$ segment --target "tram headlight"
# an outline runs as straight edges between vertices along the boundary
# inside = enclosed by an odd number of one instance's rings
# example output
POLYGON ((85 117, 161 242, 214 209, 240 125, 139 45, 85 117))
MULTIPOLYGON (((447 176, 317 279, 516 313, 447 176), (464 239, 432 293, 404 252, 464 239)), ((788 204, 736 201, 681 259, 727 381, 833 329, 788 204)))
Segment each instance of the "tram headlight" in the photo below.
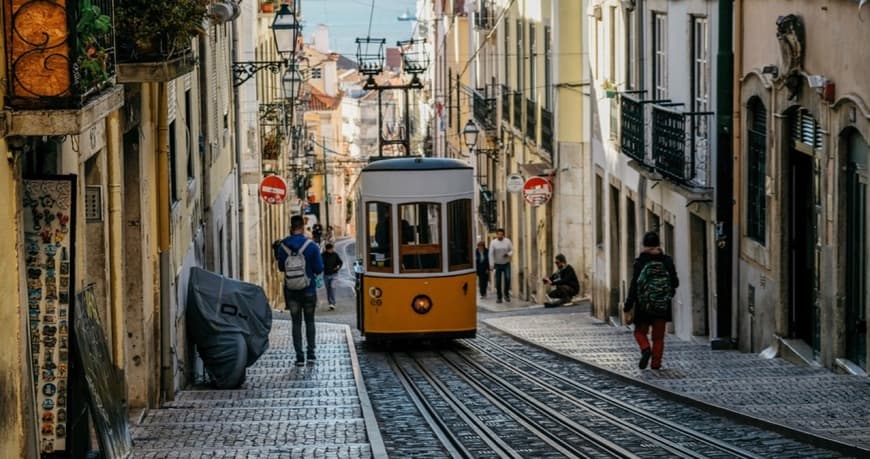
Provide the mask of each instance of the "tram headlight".
POLYGON ((433 305, 432 300, 426 295, 421 294, 414 297, 411 305, 414 311, 419 314, 424 314, 428 313, 431 309, 433 305))

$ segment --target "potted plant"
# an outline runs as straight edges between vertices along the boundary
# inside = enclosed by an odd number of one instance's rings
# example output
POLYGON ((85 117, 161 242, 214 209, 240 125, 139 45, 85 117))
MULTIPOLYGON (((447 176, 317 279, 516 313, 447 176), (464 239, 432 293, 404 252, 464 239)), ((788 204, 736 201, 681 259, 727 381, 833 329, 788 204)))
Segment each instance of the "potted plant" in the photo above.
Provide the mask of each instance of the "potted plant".
POLYGON ((156 2, 152 0, 122 0, 117 3, 115 16, 118 30, 130 31, 129 33, 118 37, 121 58, 130 61, 164 60, 182 54, 190 48, 192 38, 204 32, 203 24, 206 18, 207 7, 211 0, 179 0, 171 2, 156 2))
POLYGON ((617 91, 616 85, 612 83, 609 79, 605 79, 602 84, 602 88, 605 92, 606 97, 611 99, 616 97, 617 91))
POLYGON ((263 13, 270 13, 274 12, 274 9, 277 2, 273 0, 265 0, 260 2, 260 11, 263 13))
POLYGON ((89 0, 84 0, 80 3, 78 20, 76 24, 77 40, 77 56, 76 60, 78 72, 77 79, 78 88, 83 94, 91 89, 97 89, 110 79, 109 70, 109 62, 110 56, 106 49, 111 40, 109 33, 112 27, 111 18, 102 12, 99 6, 95 5, 89 0))

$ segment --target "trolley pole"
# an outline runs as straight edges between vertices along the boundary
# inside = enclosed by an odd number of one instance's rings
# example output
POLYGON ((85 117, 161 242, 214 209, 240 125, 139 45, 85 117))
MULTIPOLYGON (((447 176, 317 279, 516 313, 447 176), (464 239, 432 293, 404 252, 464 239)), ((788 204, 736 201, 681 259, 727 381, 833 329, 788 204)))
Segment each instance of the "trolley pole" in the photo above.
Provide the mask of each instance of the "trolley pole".
POLYGON ((330 221, 329 206, 329 202, 328 183, 327 179, 328 175, 327 168, 327 151, 326 147, 325 136, 321 136, 321 146, 323 154, 322 164, 323 170, 324 201, 324 205, 325 225, 326 223, 325 231, 329 232, 330 221))

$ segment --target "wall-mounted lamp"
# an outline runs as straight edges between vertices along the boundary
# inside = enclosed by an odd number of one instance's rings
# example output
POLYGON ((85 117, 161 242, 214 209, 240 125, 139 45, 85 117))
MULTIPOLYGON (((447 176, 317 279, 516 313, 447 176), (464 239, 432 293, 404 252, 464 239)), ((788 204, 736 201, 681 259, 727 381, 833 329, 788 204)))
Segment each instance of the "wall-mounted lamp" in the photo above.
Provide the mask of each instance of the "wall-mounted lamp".
POLYGON ((772 75, 773 78, 777 78, 779 74, 779 70, 777 66, 775 65, 767 65, 762 68, 762 74, 767 74, 772 75))
POLYGON ((267 69, 274 73, 278 73, 295 61, 295 57, 298 42, 302 28, 298 21, 298 10, 295 5, 292 10, 289 4, 283 2, 271 25, 277 50, 284 59, 275 61, 247 61, 233 62, 232 66, 233 74, 233 86, 237 87, 252 77, 261 70, 267 69))

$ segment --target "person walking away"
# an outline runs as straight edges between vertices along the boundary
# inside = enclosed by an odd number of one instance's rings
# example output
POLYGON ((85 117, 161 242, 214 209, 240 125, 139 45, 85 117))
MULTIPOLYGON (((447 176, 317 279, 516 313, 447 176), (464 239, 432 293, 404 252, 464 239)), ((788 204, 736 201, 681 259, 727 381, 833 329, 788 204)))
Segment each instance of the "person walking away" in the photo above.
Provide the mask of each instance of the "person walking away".
POLYGON ((561 253, 556 256, 554 261, 558 269, 549 277, 543 279, 543 283, 554 288, 548 294, 550 300, 545 303, 545 307, 557 307, 567 302, 573 297, 579 293, 579 281, 572 266, 567 264, 566 257, 561 253))
POLYGON ((335 251, 333 243, 326 243, 325 247, 325 251, 322 255, 324 267, 324 281, 327 293, 328 305, 329 310, 335 310, 336 300, 335 301, 334 281, 338 278, 338 274, 343 265, 343 261, 335 251))
POLYGON ((485 299, 489 281, 490 269, 489 254, 484 242, 482 241, 477 243, 477 248, 475 251, 475 264, 478 281, 479 290, 481 299, 485 299))
POLYGON ((322 240, 323 228, 321 224, 319 223, 315 223, 312 228, 312 232, 311 230, 313 240, 317 243, 320 244, 322 240))
POLYGON ((625 322, 629 324, 634 323, 634 336, 641 350, 640 369, 646 369, 652 357, 652 369, 661 369, 664 347, 664 339, 666 323, 672 320, 672 299, 679 285, 679 281, 672 258, 664 253, 660 246, 659 234, 651 231, 644 234, 642 241, 642 249, 633 266, 633 274, 628 296, 624 306, 625 322), (646 336, 652 328, 652 349, 646 336))
POLYGON ((309 363, 315 362, 315 332, 314 313, 316 305, 316 285, 313 278, 323 273, 324 268, 319 246, 304 235, 305 228, 302 216, 294 215, 291 219, 291 234, 286 238, 273 244, 276 259, 280 271, 285 272, 284 295, 286 309, 290 311, 292 323, 292 334, 297 366, 304 366, 306 355, 309 363), (303 351, 301 331, 303 316, 306 330, 307 348, 303 351))
POLYGON ((510 303, 511 270, 510 263, 512 255, 512 244, 510 239, 505 237, 505 231, 502 227, 496 230, 496 238, 490 242, 489 253, 490 267, 495 273, 495 285, 497 297, 497 303, 502 303, 502 299, 510 303))

